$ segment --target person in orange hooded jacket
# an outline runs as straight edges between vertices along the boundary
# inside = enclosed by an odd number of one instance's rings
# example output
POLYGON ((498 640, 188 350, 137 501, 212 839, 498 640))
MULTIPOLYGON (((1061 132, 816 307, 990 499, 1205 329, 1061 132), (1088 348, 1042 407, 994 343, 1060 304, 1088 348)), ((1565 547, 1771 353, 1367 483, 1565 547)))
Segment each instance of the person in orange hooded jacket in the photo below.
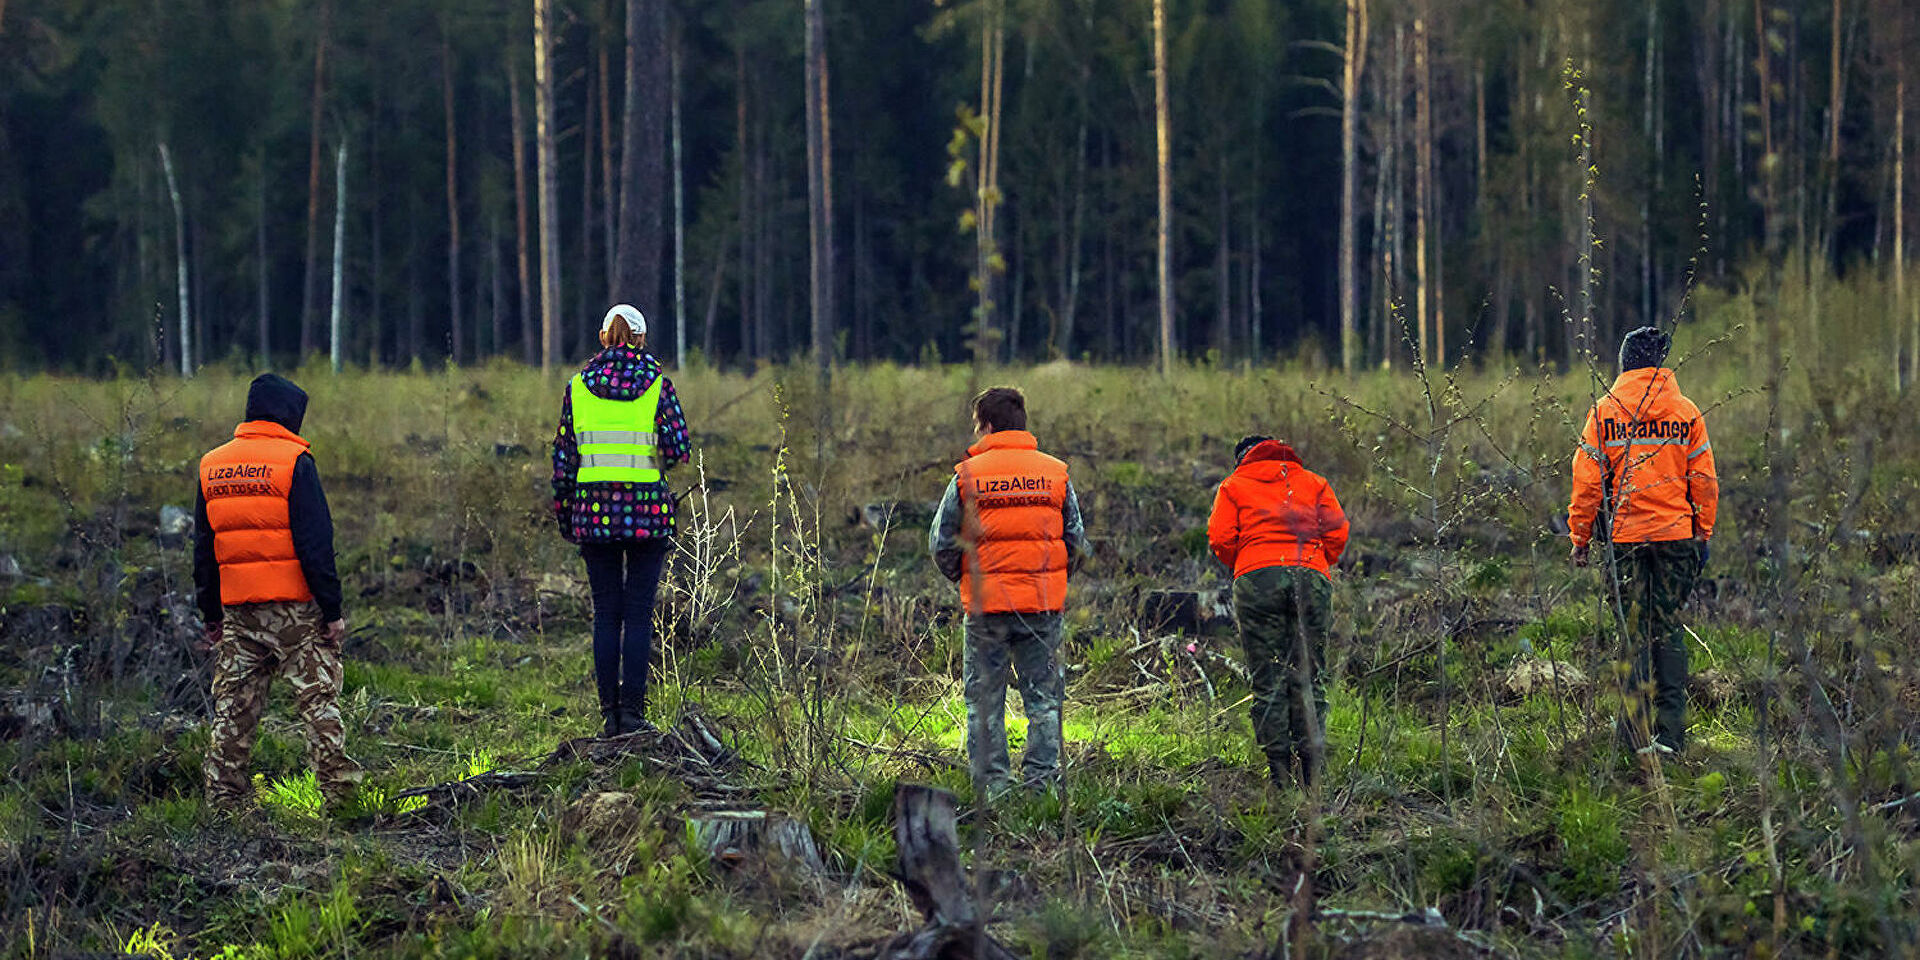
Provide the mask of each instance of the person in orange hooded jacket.
POLYGON ((338 700, 343 680, 342 646, 347 634, 342 608, 342 586, 336 570, 332 519, 308 441, 299 435, 309 398, 295 384, 275 374, 262 374, 250 384, 243 421, 235 428, 232 440, 207 454, 201 461, 196 499, 195 575, 198 607, 216 658, 208 752, 202 764, 209 801, 226 809, 245 808, 253 793, 248 767, 254 734, 274 676, 285 676, 292 688, 295 707, 305 723, 310 758, 322 796, 334 806, 351 800, 361 769, 346 753, 338 700))
POLYGON ((1321 675, 1331 616, 1331 569, 1347 547, 1350 526, 1327 480, 1306 468, 1292 447, 1266 436, 1248 436, 1235 447, 1236 469, 1219 485, 1209 523, 1209 541, 1215 556, 1234 573, 1233 600, 1253 689, 1251 716, 1256 738, 1268 758, 1272 780, 1282 788, 1292 782, 1311 787, 1318 775, 1324 753, 1325 695, 1321 675))
POLYGON ((1028 721, 1027 747, 1023 761, 1023 783, 1037 789, 1058 780, 1065 678, 1059 654, 1069 574, 1079 568, 1087 553, 1082 514, 1065 463, 1039 451, 1036 438, 1028 431, 1024 396, 1016 388, 998 387, 984 391, 973 401, 976 441, 956 468, 929 530, 930 551, 941 574, 959 585, 965 616, 963 684, 968 716, 967 747, 977 790, 1000 790, 1010 774, 1004 719, 1006 689, 1010 679, 1017 680, 1028 721))
POLYGON ((1717 515, 1718 481, 1712 449, 1702 411, 1681 392, 1673 370, 1664 365, 1672 341, 1655 326, 1631 330, 1622 341, 1619 376, 1590 414, 1572 464, 1573 488, 1568 519, 1575 567, 1587 567, 1596 538, 1612 545, 1606 557, 1624 622, 1636 644, 1620 734, 1632 749, 1672 754, 1684 749, 1687 651, 1679 615, 1705 565, 1717 515))

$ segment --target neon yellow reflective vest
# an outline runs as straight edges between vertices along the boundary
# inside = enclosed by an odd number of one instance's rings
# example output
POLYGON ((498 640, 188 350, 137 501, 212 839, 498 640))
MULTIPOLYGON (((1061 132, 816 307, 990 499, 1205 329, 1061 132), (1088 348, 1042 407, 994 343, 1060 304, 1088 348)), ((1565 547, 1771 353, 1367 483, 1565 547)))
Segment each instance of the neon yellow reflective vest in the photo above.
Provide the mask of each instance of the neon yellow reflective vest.
POLYGON ((574 432, 581 461, 576 480, 580 483, 607 482, 653 483, 662 479, 657 453, 656 416, 664 378, 657 377, 640 398, 629 401, 604 399, 594 395, 586 386, 582 375, 575 374, 569 386, 574 432))

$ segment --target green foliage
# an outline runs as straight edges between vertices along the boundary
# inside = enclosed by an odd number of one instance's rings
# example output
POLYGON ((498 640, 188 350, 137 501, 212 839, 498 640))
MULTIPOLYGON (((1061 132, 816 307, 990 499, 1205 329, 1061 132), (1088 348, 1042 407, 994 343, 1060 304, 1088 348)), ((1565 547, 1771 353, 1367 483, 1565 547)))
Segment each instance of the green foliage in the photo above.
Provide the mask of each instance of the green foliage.
POLYGON ((1576 786, 1563 793, 1557 805, 1557 834, 1564 851, 1560 894, 1571 903, 1585 903, 1600 899, 1614 892, 1621 880, 1621 871, 1628 852, 1623 814, 1615 802, 1576 786))

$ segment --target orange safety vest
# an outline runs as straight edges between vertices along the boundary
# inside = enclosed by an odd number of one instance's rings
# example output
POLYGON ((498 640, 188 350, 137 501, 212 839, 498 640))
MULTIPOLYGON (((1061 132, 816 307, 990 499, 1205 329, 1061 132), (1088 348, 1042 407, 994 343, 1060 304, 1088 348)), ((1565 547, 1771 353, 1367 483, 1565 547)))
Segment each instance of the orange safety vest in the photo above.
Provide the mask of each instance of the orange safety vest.
POLYGON ((963 509, 962 540, 968 547, 960 583, 963 602, 968 613, 1046 613, 1064 609, 1069 575, 1063 513, 1069 477, 1065 463, 1038 451, 1036 439, 1027 431, 996 431, 969 448, 969 458, 956 466, 958 490, 963 509))
POLYGON ((241 423, 235 430, 234 439, 202 457, 200 468, 201 487, 220 571, 222 605, 270 602, 305 602, 313 599, 294 547, 289 514, 289 497, 295 464, 309 449, 309 443, 277 422, 258 420, 241 423))

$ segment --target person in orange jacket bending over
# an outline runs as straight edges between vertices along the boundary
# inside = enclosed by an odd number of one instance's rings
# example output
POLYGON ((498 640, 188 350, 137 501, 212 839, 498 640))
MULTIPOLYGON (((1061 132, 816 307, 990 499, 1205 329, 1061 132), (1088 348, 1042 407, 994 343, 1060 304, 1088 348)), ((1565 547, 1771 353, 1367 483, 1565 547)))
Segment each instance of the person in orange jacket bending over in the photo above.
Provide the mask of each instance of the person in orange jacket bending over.
POLYGON ((1082 515, 1064 462, 1040 452, 1036 438, 1028 430, 1024 395, 1014 388, 998 387, 980 393, 973 405, 977 441, 955 470, 930 529, 930 552, 943 575, 959 584, 965 613, 963 680, 968 719, 967 747, 976 789, 985 792, 1000 790, 1010 774, 1004 718, 1008 679, 1017 679, 1029 723, 1023 770, 1024 786, 1042 789, 1058 781, 1063 732, 1061 712, 1066 680, 1059 654, 1069 572, 1077 570, 1087 554, 1082 515))
POLYGON ((1283 788, 1296 781, 1306 787, 1315 783, 1324 754, 1325 695, 1321 676, 1331 617, 1331 569, 1347 547, 1350 526, 1327 480, 1304 467, 1293 447, 1266 436, 1248 436, 1235 447, 1236 469, 1218 488, 1209 523, 1209 542, 1216 557, 1234 572, 1233 601, 1253 690, 1251 716, 1256 737, 1267 757, 1273 782, 1283 788), (1307 689, 1312 693, 1312 716, 1307 715, 1307 689))
POLYGON ((1713 453, 1702 411, 1681 392, 1673 370, 1664 366, 1671 338, 1654 326, 1629 331, 1621 345, 1619 377, 1590 413, 1573 464, 1573 487, 1569 518, 1574 566, 1587 567, 1594 539, 1609 541, 1608 564, 1628 633, 1637 643, 1620 731, 1630 748, 1672 755, 1684 749, 1687 651, 1679 615, 1705 566, 1717 512, 1718 484, 1713 453))

